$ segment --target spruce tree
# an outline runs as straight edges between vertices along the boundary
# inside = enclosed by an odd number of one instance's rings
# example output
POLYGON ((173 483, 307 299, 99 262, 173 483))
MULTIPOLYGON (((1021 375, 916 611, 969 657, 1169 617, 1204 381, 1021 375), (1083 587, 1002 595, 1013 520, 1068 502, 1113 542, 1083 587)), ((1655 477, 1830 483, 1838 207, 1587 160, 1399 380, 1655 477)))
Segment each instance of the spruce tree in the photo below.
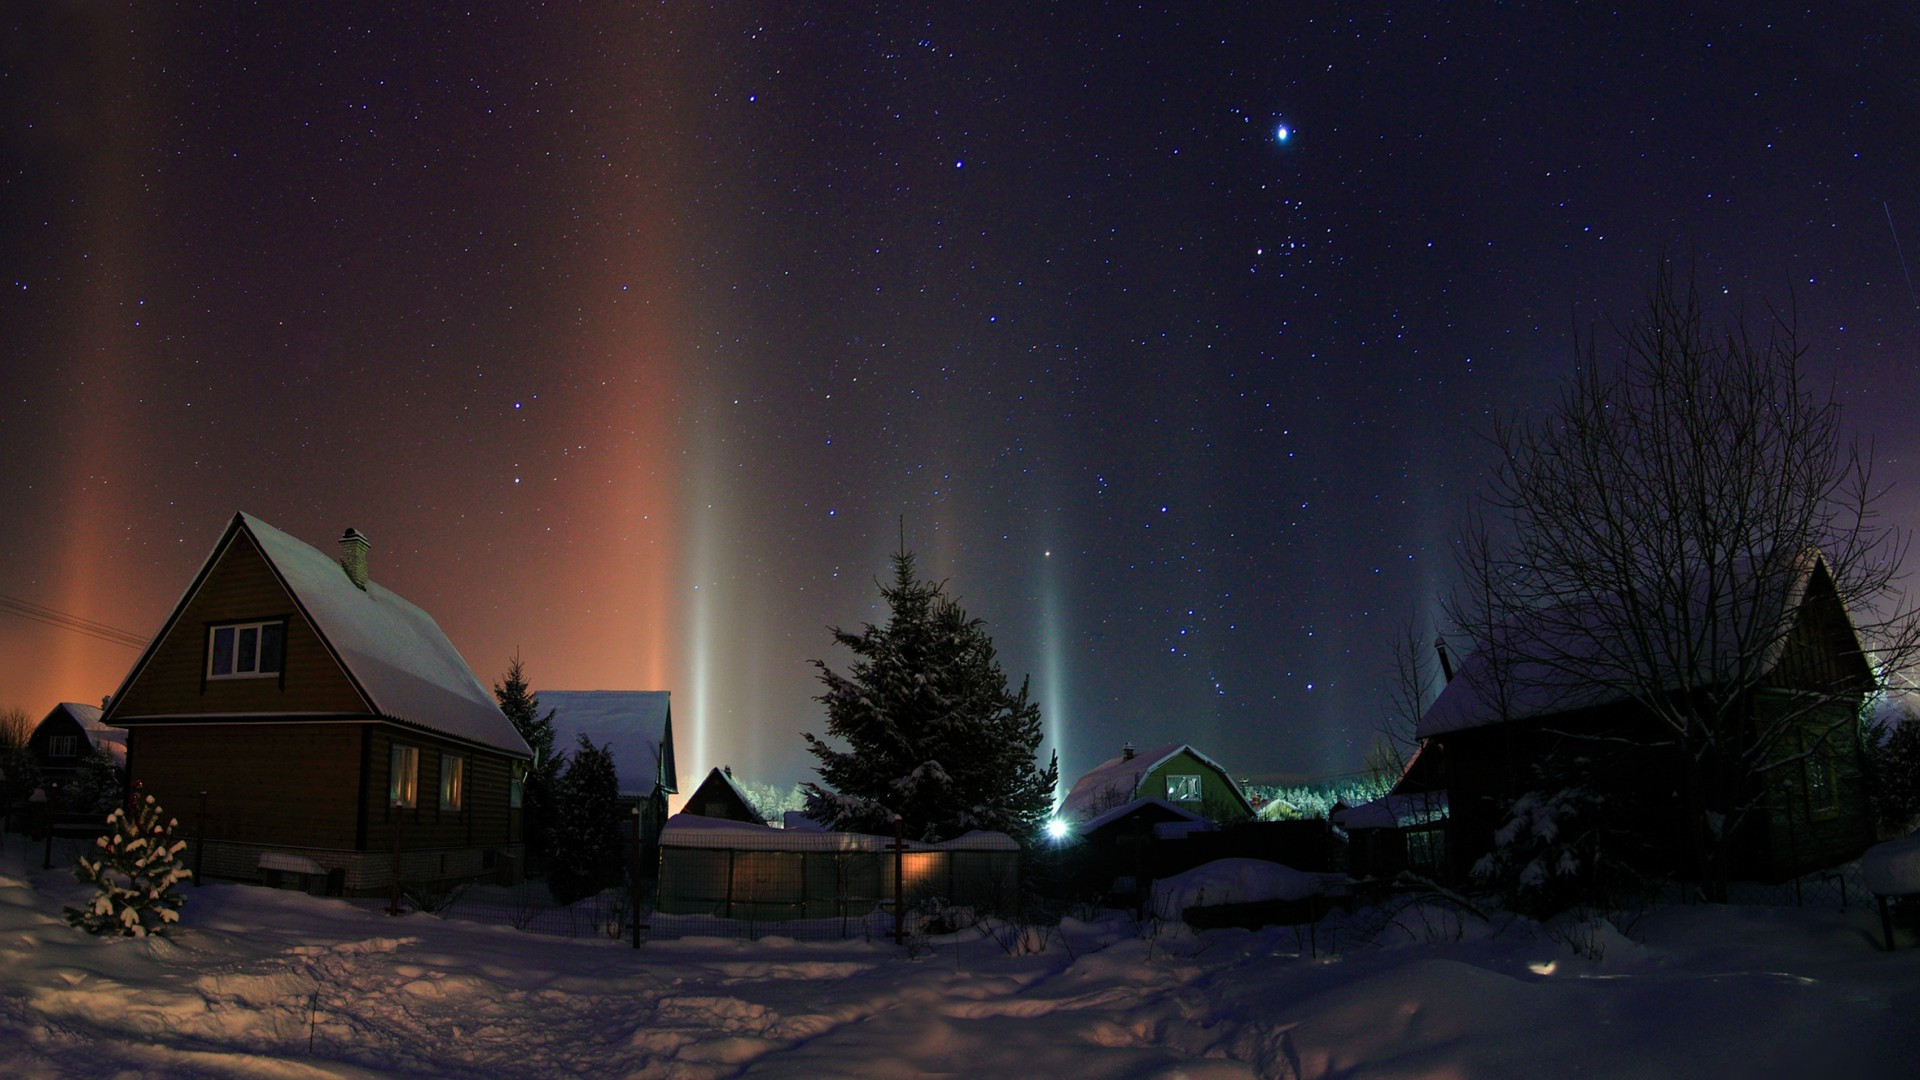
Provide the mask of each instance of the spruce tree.
POLYGON ((186 843, 171 837, 178 820, 162 818, 162 811, 152 796, 144 796, 133 816, 118 808, 106 819, 111 833, 98 839, 92 857, 82 856, 76 863, 76 877, 98 891, 85 907, 64 909, 68 923, 92 934, 138 937, 164 933, 177 921, 184 898, 176 887, 192 875, 178 858, 186 843))
POLYGON ((913 554, 895 554, 893 585, 880 587, 891 613, 885 628, 868 624, 857 634, 833 628, 833 638, 857 657, 844 676, 815 660, 825 691, 816 698, 827 708, 826 732, 846 745, 844 752, 811 734, 804 734, 823 783, 806 785, 807 815, 834 829, 890 834, 894 815, 899 815, 909 839, 943 841, 972 830, 1000 831, 1026 843, 1035 839, 1051 807, 1057 780, 1057 758, 1041 771, 1034 764, 1042 733, 1038 704, 1029 701, 1027 680, 1012 692, 982 621, 970 617, 939 583, 917 579, 913 554))
POLYGON ((565 753, 555 751, 554 709, 541 715, 537 696, 530 688, 521 658, 516 651, 501 682, 494 684, 493 691, 500 708, 534 753, 534 761, 525 780, 522 801, 524 842, 531 860, 539 863, 547 858, 557 784, 565 763, 565 753))
POLYGON ((617 774, 610 746, 595 746, 583 733, 556 787, 547 872, 548 889, 557 903, 568 904, 621 882, 625 847, 622 841, 617 774))

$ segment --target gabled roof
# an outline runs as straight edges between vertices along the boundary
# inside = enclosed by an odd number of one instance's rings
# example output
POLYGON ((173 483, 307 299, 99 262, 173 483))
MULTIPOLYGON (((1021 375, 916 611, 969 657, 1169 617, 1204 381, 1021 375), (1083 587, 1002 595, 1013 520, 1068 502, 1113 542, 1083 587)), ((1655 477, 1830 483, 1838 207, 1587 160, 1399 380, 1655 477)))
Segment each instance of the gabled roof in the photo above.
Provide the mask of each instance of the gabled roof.
POLYGON ((764 823, 752 801, 732 776, 719 767, 714 767, 688 798, 684 812, 702 816, 705 801, 723 793, 730 793, 744 811, 753 817, 755 822, 764 823))
POLYGON ((1446 819, 1448 812, 1448 794, 1443 791, 1406 794, 1390 794, 1363 804, 1337 811, 1331 816, 1334 823, 1348 829, 1396 828, 1435 823, 1446 819))
POLYGON ((1172 743, 1137 753, 1130 758, 1123 754, 1104 762, 1078 779, 1061 805, 1059 816, 1079 821, 1089 819, 1103 808, 1117 803, 1134 801, 1140 794, 1139 786, 1142 779, 1183 751, 1215 770, 1237 796, 1246 802, 1230 773, 1211 758, 1185 743, 1172 743))
POLYGON ((102 710, 99 706, 75 702, 60 702, 33 728, 35 733, 58 718, 65 717, 81 728, 94 748, 105 748, 119 760, 124 760, 126 749, 126 731, 110 727, 101 722, 102 710))
POLYGON ((371 579, 362 590, 333 558, 248 514, 238 513, 163 627, 113 697, 120 700, 221 557, 235 541, 250 540, 374 714, 517 756, 531 757, 530 749, 433 619, 421 609, 371 579))
POLYGON ((569 753, 577 746, 578 736, 585 735, 595 746, 610 746, 622 795, 650 796, 656 789, 668 793, 677 793, 677 774, 673 750, 669 691, 603 690, 586 691, 542 690, 535 694, 542 714, 552 709, 556 753, 569 753))
MULTIPOLYGON (((1417 724, 1416 737, 1423 739, 1510 721, 1526 720, 1622 702, 1621 680, 1607 675, 1626 672, 1629 662, 1612 658, 1643 655, 1639 642, 1626 640, 1624 627, 1633 623, 1615 598, 1601 598, 1586 606, 1542 609, 1512 621, 1495 631, 1491 648, 1472 652, 1417 724), (1490 652, 1507 654, 1504 670, 1490 658, 1490 652)), ((1670 604, 1677 614, 1659 621, 1676 629, 1693 627, 1697 636, 1716 631, 1717 641, 1676 640, 1671 669, 1660 672, 1658 683, 1668 691, 1709 686, 1729 678, 1744 646, 1755 653, 1747 660, 1756 673, 1771 671, 1783 658, 1790 628, 1813 582, 1832 578, 1821 553, 1809 549, 1765 576, 1759 588, 1740 587, 1708 600, 1703 581, 1683 601, 1670 604), (1682 671, 1681 663, 1693 657, 1693 668, 1682 671)), ((1846 625, 1864 669, 1865 661, 1849 616, 1846 625)))

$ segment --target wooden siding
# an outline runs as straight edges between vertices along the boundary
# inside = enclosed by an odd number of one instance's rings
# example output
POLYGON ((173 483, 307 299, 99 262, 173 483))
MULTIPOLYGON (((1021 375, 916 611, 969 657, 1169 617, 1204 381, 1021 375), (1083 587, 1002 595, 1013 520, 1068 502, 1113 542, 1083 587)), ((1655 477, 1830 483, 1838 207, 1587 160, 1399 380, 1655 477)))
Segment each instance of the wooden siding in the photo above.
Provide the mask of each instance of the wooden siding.
POLYGON ((369 851, 391 851, 396 828, 400 829, 403 849, 477 847, 504 849, 519 843, 518 813, 509 811, 511 759, 439 738, 429 733, 383 725, 372 730, 366 746, 366 785, 357 811, 365 821, 363 848, 369 851), (414 808, 398 811, 389 805, 392 748, 397 744, 418 749, 418 797, 414 808), (440 809, 441 754, 450 754, 465 758, 465 792, 460 810, 440 809))
POLYGON ((1192 754, 1182 750, 1142 778, 1136 790, 1136 796, 1157 798, 1222 823, 1244 819, 1250 816, 1241 799, 1235 796, 1230 787, 1230 779, 1192 754), (1199 801, 1176 802, 1170 798, 1167 783, 1170 775, 1196 775, 1200 776, 1201 796, 1199 801))
POLYGON ((241 530, 235 536, 113 708, 114 718, 222 713, 366 713, 366 705, 313 628, 300 615, 296 605, 248 536, 241 530), (285 617, 288 621, 281 677, 208 680, 205 676, 209 626, 214 623, 285 617))
POLYGON ((130 732, 129 760, 133 781, 181 823, 184 839, 200 835, 200 792, 207 791, 205 833, 209 840, 301 847, 348 848, 353 846, 358 776, 360 725, 335 722, 288 724, 173 724, 138 727, 130 732))

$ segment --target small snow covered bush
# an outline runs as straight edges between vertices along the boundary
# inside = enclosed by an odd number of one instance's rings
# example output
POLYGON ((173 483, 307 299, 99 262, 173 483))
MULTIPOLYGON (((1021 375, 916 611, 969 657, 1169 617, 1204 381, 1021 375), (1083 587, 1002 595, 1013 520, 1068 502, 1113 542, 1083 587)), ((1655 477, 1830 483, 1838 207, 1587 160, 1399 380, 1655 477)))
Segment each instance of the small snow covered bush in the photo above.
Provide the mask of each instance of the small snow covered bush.
POLYGON ((95 852, 76 861, 76 877, 98 891, 85 907, 64 909, 68 923, 92 934, 138 937, 165 933, 177 921, 184 898, 176 887, 192 875, 178 859, 186 844, 171 837, 178 820, 166 819, 162 825, 162 812, 153 796, 145 796, 131 818, 124 809, 115 809, 106 821, 111 833, 97 839, 95 852))
POLYGON ((1584 785, 1526 792, 1510 805, 1505 823, 1495 832, 1493 850, 1476 862, 1471 872, 1477 884, 1493 892, 1506 909, 1541 920, 1573 908, 1614 909, 1633 896, 1644 882, 1620 856, 1625 839, 1609 830, 1605 800, 1584 785))

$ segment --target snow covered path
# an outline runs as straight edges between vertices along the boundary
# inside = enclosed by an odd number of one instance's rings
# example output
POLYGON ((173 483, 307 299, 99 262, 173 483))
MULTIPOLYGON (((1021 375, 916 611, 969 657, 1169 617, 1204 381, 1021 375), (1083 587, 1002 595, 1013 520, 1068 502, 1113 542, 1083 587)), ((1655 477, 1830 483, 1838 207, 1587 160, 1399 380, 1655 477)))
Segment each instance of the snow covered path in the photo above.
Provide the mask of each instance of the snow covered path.
POLYGON ((396 920, 352 904, 224 884, 192 891, 175 942, 96 941, 66 927, 58 909, 81 896, 68 874, 26 868, 11 844, 0 856, 0 1070, 8 1076, 377 1076, 890 1077, 933 1074, 1001 1077, 1788 1076, 1909 1077, 1920 1054, 1920 947, 1892 955, 1876 950, 1877 922, 1869 911, 1840 915, 1762 908, 1670 908, 1640 922, 1633 937, 1602 936, 1597 960, 1520 926, 1500 932, 1423 912, 1332 958, 1304 956, 1292 930, 1147 933, 1127 919, 1072 925, 1041 954, 1013 957, 977 932, 958 934, 911 958, 889 943, 689 940, 650 942, 637 952, 616 941, 554 939, 414 915, 396 920))

